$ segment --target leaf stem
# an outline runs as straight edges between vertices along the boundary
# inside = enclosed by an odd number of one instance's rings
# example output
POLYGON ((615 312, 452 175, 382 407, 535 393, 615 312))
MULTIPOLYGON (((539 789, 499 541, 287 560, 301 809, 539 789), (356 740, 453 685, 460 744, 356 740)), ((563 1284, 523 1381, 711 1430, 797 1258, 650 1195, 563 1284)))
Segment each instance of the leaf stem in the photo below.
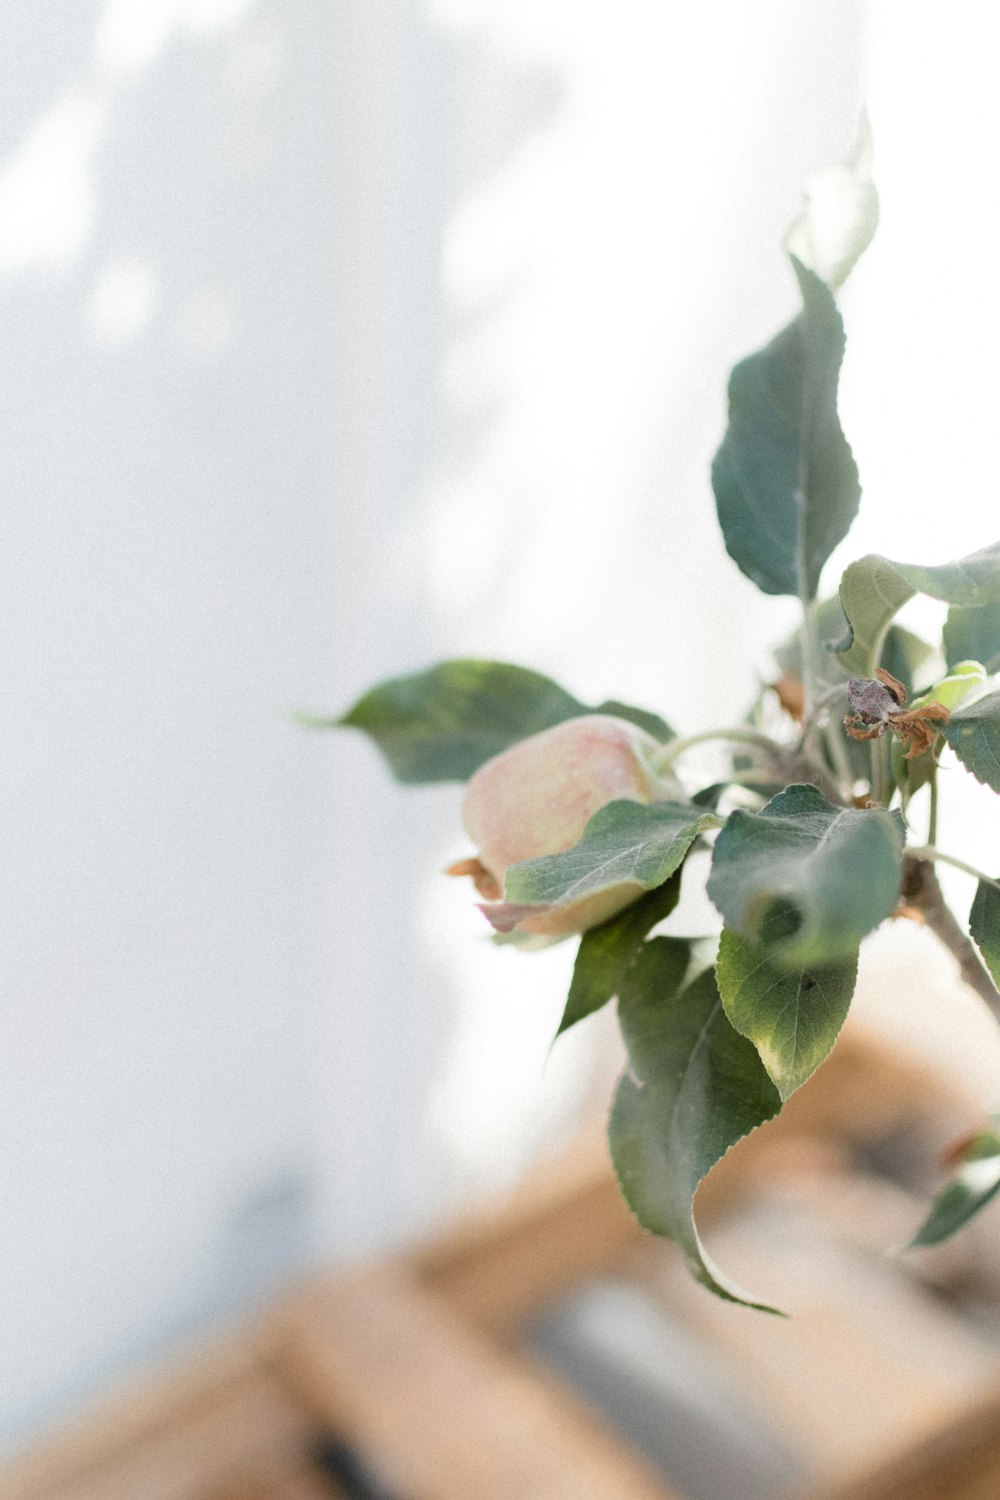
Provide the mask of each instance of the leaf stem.
POLYGON ((802 623, 800 633, 800 644, 803 687, 803 721, 808 724, 812 719, 815 709, 817 678, 816 672, 819 643, 815 619, 806 579, 805 547, 803 519, 804 506, 800 495, 799 512, 799 530, 797 570, 799 583, 799 594, 802 610, 802 623))
POLYGON ((854 781, 854 775, 849 761, 845 744, 839 725, 829 722, 825 726, 824 735, 836 774, 840 781, 844 792, 849 799, 854 781))
POLYGON ((938 818, 938 772, 936 766, 930 779, 930 803, 928 824, 927 845, 932 848, 936 843, 938 818))
POLYGON ((744 726, 706 730, 687 737, 674 739, 667 744, 661 753, 651 759, 656 770, 661 771, 668 769, 681 755, 697 745, 719 740, 751 745, 764 750, 774 758, 779 759, 786 753, 772 738, 761 731, 744 726))
POLYGON ((1000 881, 988 876, 977 868, 937 848, 931 844, 921 847, 907 848, 906 855, 915 860, 927 863, 942 862, 962 871, 979 881, 1000 891, 1000 881))
POLYGON ((883 735, 871 740, 871 800, 882 807, 888 807, 890 792, 889 757, 887 753, 889 749, 887 737, 883 735))
POLYGON ((811 731, 822 710, 838 698, 846 695, 847 684, 846 680, 828 688, 816 698, 808 715, 803 714, 802 729, 802 743, 811 731))
MULTIPOLYGON (((945 901, 936 874, 928 861, 930 857, 942 858, 939 852, 926 850, 907 850, 904 886, 907 900, 921 911, 928 926, 958 962, 962 978, 983 1000, 994 1016, 1000 1021, 1000 994, 970 938, 960 926, 945 901)), ((959 865, 972 873, 970 867, 959 865)), ((958 863, 946 857, 948 863, 958 863)))

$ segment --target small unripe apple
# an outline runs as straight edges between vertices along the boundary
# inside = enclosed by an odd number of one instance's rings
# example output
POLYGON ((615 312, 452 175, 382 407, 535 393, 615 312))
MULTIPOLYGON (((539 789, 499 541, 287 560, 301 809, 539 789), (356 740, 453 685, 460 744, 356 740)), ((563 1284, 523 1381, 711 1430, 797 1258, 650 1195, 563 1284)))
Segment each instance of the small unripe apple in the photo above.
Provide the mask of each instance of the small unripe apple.
MULTIPOLYGON (((490 898, 501 897, 507 868, 524 860, 565 851, 578 842, 591 816, 611 801, 628 800, 646 803, 676 794, 674 784, 658 775, 652 762, 662 746, 641 728, 618 717, 596 714, 571 719, 517 743, 481 766, 469 780, 462 808, 463 826, 478 849, 478 858, 451 866, 451 873, 472 874, 480 893, 490 898)), ((551 937, 565 936, 599 924, 636 899, 642 888, 630 881, 516 921, 518 932, 551 937)))

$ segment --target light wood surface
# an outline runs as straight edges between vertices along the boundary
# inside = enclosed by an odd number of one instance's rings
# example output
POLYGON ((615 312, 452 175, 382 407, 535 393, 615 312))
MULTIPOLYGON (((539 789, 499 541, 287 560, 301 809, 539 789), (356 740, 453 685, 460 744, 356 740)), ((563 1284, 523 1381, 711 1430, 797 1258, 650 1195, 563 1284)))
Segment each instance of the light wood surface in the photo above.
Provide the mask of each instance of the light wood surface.
POLYGON ((903 1453, 896 1453, 873 1465, 869 1471, 844 1483, 818 1489, 808 1500, 996 1500, 1000 1493, 1000 1386, 995 1386, 979 1398, 963 1415, 903 1453))
POLYGON ((600 1419, 524 1359, 511 1357, 482 1339, 414 1278, 393 1268, 343 1279, 306 1299, 299 1310, 297 1335, 290 1344, 290 1375, 308 1408, 380 1464, 389 1485, 408 1500, 648 1500, 680 1500, 673 1492, 613 1437, 600 1419))
POLYGON ((284 1320, 276 1317, 254 1325, 169 1369, 133 1383, 128 1393, 77 1419, 56 1437, 43 1440, 3 1471, 0 1492, 5 1500, 159 1500, 200 1500, 229 1483, 270 1480, 301 1464, 314 1434, 310 1422, 271 1372, 275 1352, 284 1335, 284 1320))
POLYGON ((256 1482, 252 1480, 237 1483, 209 1496, 205 1496, 205 1500, 346 1500, 344 1492, 332 1480, 321 1474, 315 1468, 307 1467, 284 1475, 271 1481, 256 1482))
POLYGON ((682 1500, 585 1405, 516 1346, 524 1323, 574 1287, 609 1274, 637 1279, 697 1339, 818 1478, 812 1500, 1000 1500, 1000 1356, 937 1296, 951 1287, 1000 1285, 1000 1260, 985 1222, 979 1253, 972 1238, 922 1256, 929 1287, 880 1253, 911 1230, 922 1207, 902 1191, 858 1173, 857 1150, 896 1135, 936 1152, 975 1123, 976 1106, 928 1070, 866 1035, 846 1034, 819 1075, 794 1097, 782 1115, 730 1152, 699 1192, 696 1208, 712 1253, 743 1283, 796 1314, 782 1323, 717 1302, 689 1280, 674 1247, 644 1237, 620 1200, 599 1126, 504 1201, 465 1218, 407 1255, 350 1273, 328 1274, 291 1295, 262 1320, 80 1419, 0 1472, 1 1500, 341 1500, 337 1485, 309 1465, 318 1435, 347 1441, 401 1500, 682 1500))

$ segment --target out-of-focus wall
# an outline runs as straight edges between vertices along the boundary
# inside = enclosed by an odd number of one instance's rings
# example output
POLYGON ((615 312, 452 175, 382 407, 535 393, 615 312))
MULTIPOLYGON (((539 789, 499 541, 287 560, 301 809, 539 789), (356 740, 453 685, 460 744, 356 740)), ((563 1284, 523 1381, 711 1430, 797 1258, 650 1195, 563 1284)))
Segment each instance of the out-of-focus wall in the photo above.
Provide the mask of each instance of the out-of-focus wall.
POLYGON ((335 8, 321 2, 44 3, 4 8, 0 23, 2 142, 0 146, 0 405, 5 450, 0 638, 4 821, 0 953, 0 1428, 12 1435, 134 1356, 254 1296, 302 1260, 310 1234, 310 1119, 302 1082, 321 1004, 333 987, 324 952, 324 873, 331 857, 334 791, 318 748, 288 721, 293 705, 326 700, 339 599, 333 314, 335 8))
POLYGON ((341 708, 373 678, 467 651, 526 660, 586 696, 631 695, 693 729, 746 698, 746 672, 789 613, 758 598, 723 555, 712 520, 706 465, 723 426, 727 367, 791 315, 794 289, 776 251, 807 173, 847 154, 856 124, 858 7, 841 3, 679 6, 632 0, 614 12, 547 0, 330 5, 324 0, 40 0, 0 16, 0 361, 6 468, 0 621, 5 810, 0 945, 0 1432, 11 1442, 136 1359, 273 1288, 309 1260, 359 1251, 411 1233, 465 1193, 505 1179, 573 1114, 592 1064, 587 1036, 546 1053, 569 955, 558 949, 531 962, 488 946, 466 895, 433 873, 463 849, 454 788, 400 792, 362 741, 311 736, 289 722, 291 708, 341 708))

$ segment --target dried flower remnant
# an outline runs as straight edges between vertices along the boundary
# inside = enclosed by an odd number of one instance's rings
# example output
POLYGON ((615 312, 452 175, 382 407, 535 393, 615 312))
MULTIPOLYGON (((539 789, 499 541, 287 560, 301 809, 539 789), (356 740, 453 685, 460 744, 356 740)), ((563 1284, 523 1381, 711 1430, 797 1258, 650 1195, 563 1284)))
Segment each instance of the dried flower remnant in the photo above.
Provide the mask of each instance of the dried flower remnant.
POLYGON ((905 686, 884 669, 876 668, 874 679, 860 678, 850 679, 847 686, 848 700, 853 712, 845 716, 843 722, 847 735, 856 740, 871 740, 882 736, 890 728, 907 747, 905 759, 913 759, 931 748, 937 731, 932 725, 947 723, 950 717, 949 710, 939 702, 932 701, 908 712, 904 708, 907 697, 905 686))
POLYGON ((777 697, 781 707, 792 719, 799 723, 803 721, 805 704, 805 690, 801 680, 789 673, 783 673, 771 686, 777 697))

